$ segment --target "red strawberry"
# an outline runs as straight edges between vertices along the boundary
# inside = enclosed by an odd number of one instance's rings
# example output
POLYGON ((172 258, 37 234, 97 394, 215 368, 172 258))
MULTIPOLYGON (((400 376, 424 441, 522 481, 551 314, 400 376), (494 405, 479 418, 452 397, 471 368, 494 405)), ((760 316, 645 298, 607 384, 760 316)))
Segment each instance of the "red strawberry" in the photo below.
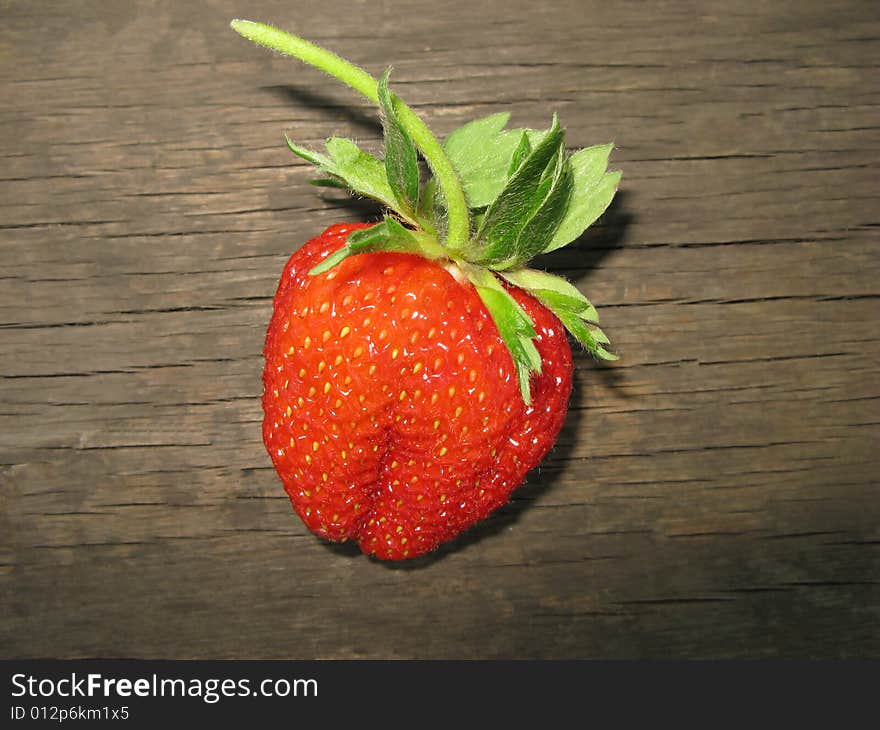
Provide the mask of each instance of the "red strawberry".
POLYGON ((288 144, 293 152, 319 166, 327 183, 373 197, 394 212, 379 223, 334 225, 290 256, 279 283, 264 350, 263 439, 297 513, 312 532, 331 541, 356 540, 363 551, 384 559, 404 559, 431 551, 503 505, 552 446, 564 421, 572 381, 572 360, 566 329, 594 355, 610 360, 594 307, 565 279, 524 266, 534 256, 570 243, 605 210, 615 191, 620 173, 605 173, 611 145, 588 148, 568 156, 556 117, 548 130, 505 130, 507 114, 494 115, 461 127, 441 145, 412 111, 388 90, 388 72, 378 81, 323 49, 270 27, 236 20, 232 26, 244 36, 320 67, 380 104, 385 132, 384 163, 343 139, 327 140, 327 155, 288 144), (422 184, 416 153, 424 156, 434 176, 422 184))
POLYGON ((532 380, 532 405, 526 406, 520 396, 513 365, 491 317, 470 282, 459 282, 439 264, 406 253, 368 253, 350 258, 327 273, 309 277, 308 270, 344 244, 349 232, 364 228, 362 224, 333 226, 292 255, 281 279, 265 347, 264 440, 297 512, 312 532, 332 540, 356 539, 364 551, 390 560, 421 554, 448 540, 508 501, 510 493, 553 444, 562 424, 571 387, 572 357, 563 327, 550 311, 521 290, 512 294, 535 322, 543 372, 532 380))

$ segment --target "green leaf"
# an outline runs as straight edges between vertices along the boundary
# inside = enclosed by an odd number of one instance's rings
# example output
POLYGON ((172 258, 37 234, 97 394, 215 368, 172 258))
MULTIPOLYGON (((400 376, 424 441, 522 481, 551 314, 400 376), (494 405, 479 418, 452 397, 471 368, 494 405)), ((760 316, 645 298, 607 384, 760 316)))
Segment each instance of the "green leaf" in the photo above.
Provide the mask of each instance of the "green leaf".
POLYGON ((520 132, 505 132, 504 128, 509 118, 509 113, 504 112, 477 119, 453 131, 444 142, 443 147, 458 175, 470 208, 482 208, 492 203, 507 183, 511 159, 520 140, 520 132))
POLYGON ((533 342, 534 329, 529 330, 525 328, 525 324, 531 326, 531 322, 512 297, 505 291, 482 287, 476 287, 478 294, 493 318, 502 339, 511 354, 514 364, 521 395, 525 404, 529 405, 531 401, 529 382, 532 372, 540 372, 540 357, 533 342))
POLYGON ((513 360, 521 395, 525 404, 529 405, 531 401, 529 381, 532 373, 541 373, 541 359, 533 340, 537 335, 531 318, 513 298, 495 276, 488 270, 465 264, 462 269, 471 281, 497 327, 500 335, 513 360))
POLYGON ((285 135, 286 144, 295 154, 318 166, 321 173, 331 176, 328 180, 319 180, 317 184, 328 186, 346 187, 355 193, 372 198, 392 208, 397 204, 388 182, 383 164, 375 157, 359 149, 353 141, 342 138, 330 138, 325 142, 329 156, 296 145, 285 135))
POLYGON ((511 261, 516 255, 516 245, 519 235, 529 220, 541 206, 558 175, 550 179, 544 175, 548 168, 559 170, 559 156, 565 153, 563 141, 565 135, 554 114, 552 126, 548 132, 523 160, 499 195, 488 208, 477 232, 477 239, 482 248, 475 260, 487 264, 511 261))
POLYGON ((314 276, 325 272, 334 267, 354 253, 347 245, 330 254, 321 262, 309 271, 309 276, 314 276))
POLYGON ((416 214, 417 223, 415 225, 427 233, 432 234, 435 240, 444 242, 447 238, 448 215, 444 198, 440 191, 439 185, 435 177, 428 177, 420 192, 419 208, 416 214))
POLYGON ((503 131, 510 117, 509 112, 501 112, 474 120, 456 129, 447 136, 443 143, 444 149, 454 163, 459 160, 464 161, 483 154, 483 146, 489 143, 503 131))
POLYGON ((606 360, 618 360, 617 356, 607 351, 603 346, 611 342, 597 325, 598 315, 592 304, 580 293, 578 289, 564 278, 542 271, 531 269, 519 269, 500 273, 508 282, 527 291, 555 314, 570 333, 594 356, 606 360))
POLYGON ((395 197, 404 212, 411 217, 418 208, 420 176, 416 146, 408 133, 398 118, 393 99, 388 87, 388 80, 392 69, 388 68, 382 76, 378 84, 378 95, 382 116, 385 144, 385 167, 387 178, 395 197))
POLYGON ((357 231, 348 237, 348 246, 356 253, 371 251, 390 251, 410 253, 422 253, 418 240, 412 233, 393 217, 386 216, 383 222, 369 228, 357 231))
POLYGON ((548 133, 552 132, 552 128, 544 130, 539 130, 528 128, 521 130, 517 130, 517 132, 521 131, 525 132, 527 136, 532 149, 541 143, 548 133))
POLYGON ((598 327, 592 327, 588 325, 581 319, 575 315, 563 312, 557 315, 564 326, 593 356, 609 361, 618 360, 618 356, 607 351, 602 345, 610 343, 607 337, 598 327))
POLYGON ((394 252, 414 254, 424 258, 433 259, 444 257, 445 253, 441 246, 429 234, 417 233, 406 228, 394 217, 386 216, 382 222, 370 227, 356 231, 349 235, 344 246, 331 254, 311 270, 308 274, 313 275, 324 273, 337 265, 350 256, 370 252, 394 252))
POLYGON ((532 149, 528 134, 524 129, 521 134, 520 139, 513 153, 509 166, 508 177, 512 176, 530 153, 532 149))
POLYGON ((453 131, 446 139, 443 146, 457 173, 464 189, 470 209, 479 210, 491 205, 505 187, 509 179, 535 146, 539 144, 546 134, 547 130, 520 129, 504 130, 510 114, 504 112, 477 119, 453 131))
POLYGON ((510 262, 504 267, 524 264, 543 251, 557 230, 566 212, 573 187, 572 173, 566 157, 563 143, 561 143, 556 166, 546 196, 540 206, 522 228, 514 245, 515 253, 510 262))
POLYGON ((593 306, 574 285, 564 278, 544 271, 524 268, 500 273, 510 283, 529 292, 555 313, 559 311, 566 311, 590 322, 598 323, 599 319, 598 314, 593 306))
POLYGON ((389 206, 394 204, 394 197, 388 182, 383 163, 372 155, 363 151, 351 140, 345 138, 331 137, 326 142, 326 147, 332 158, 337 171, 336 175, 351 184, 353 189, 360 193, 380 200, 389 206))
POLYGON ((616 191, 620 178, 620 172, 606 173, 608 158, 613 147, 612 143, 580 150, 569 158, 573 173, 573 190, 566 214, 544 252, 553 251, 575 240, 606 210, 616 191))
POLYGON ((285 134, 285 140, 288 147, 293 153, 312 164, 322 167, 329 164, 333 164, 331 160, 322 154, 297 145, 285 134))
POLYGON ((606 170, 609 157, 615 145, 609 144, 597 145, 579 150, 569 157, 579 186, 586 188, 592 187, 601 179, 606 170))
POLYGON ((594 309, 591 309, 591 305, 585 307, 584 303, 586 300, 580 297, 575 298, 552 290, 533 289, 529 292, 550 310, 556 312, 564 312, 576 315, 587 321, 595 322, 597 315, 594 309))

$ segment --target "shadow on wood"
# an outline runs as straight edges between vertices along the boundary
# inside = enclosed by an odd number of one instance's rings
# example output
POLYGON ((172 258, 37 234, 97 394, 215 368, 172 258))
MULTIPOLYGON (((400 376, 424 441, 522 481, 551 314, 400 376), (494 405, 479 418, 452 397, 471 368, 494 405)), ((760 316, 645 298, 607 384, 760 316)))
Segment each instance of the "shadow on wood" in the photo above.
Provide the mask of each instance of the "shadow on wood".
POLYGON ((334 95, 326 94, 302 87, 281 84, 260 86, 261 90, 265 90, 295 107, 305 107, 325 113, 332 112, 337 120, 341 119, 347 123, 362 128, 377 138, 381 138, 381 126, 377 107, 363 107, 352 106, 350 101, 338 101, 334 95), (366 112, 367 108, 371 109, 371 113, 366 112))

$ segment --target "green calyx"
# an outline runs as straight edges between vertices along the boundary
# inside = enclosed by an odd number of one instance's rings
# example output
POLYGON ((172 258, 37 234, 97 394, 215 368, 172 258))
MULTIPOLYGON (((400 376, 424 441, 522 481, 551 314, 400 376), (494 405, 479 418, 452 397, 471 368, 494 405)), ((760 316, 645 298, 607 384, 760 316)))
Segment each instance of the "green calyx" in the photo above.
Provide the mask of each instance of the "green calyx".
POLYGON ((596 310, 565 278, 525 267, 531 259, 571 243, 606 210, 616 191, 621 173, 606 171, 612 144, 584 148, 569 156, 564 145, 564 133, 555 115, 548 130, 506 129, 509 113, 495 114, 463 125, 440 143, 418 116, 389 89, 390 68, 378 79, 323 48, 267 25, 235 19, 231 26, 245 38, 308 63, 337 78, 378 105, 384 132, 384 154, 382 160, 364 151, 349 139, 329 138, 324 153, 303 148, 286 139, 291 152, 317 166, 322 177, 315 184, 345 188, 358 195, 374 198, 391 211, 379 225, 353 233, 344 246, 309 272, 314 275, 325 272, 349 256, 365 252, 392 251, 411 253, 457 266, 476 289, 513 358, 523 400, 530 404, 530 376, 541 371, 541 361, 536 348, 534 323, 506 290, 504 283, 524 289, 555 313, 570 333, 594 356, 607 360, 618 359, 604 348, 610 341, 599 328, 596 310), (431 173, 424 181, 418 158, 423 157, 431 173))

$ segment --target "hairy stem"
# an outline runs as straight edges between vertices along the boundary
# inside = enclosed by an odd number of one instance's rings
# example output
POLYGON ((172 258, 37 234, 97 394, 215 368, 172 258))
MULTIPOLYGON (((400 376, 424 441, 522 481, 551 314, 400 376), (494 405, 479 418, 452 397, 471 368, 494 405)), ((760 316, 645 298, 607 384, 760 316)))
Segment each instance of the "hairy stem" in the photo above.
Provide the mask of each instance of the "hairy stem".
MULTIPOLYGON (((453 166, 438 140, 424 123, 402 100, 394 95, 393 102, 399 119, 433 171, 446 205, 448 220, 446 245, 453 251, 460 250, 466 246, 470 236, 470 216, 463 190, 453 166)), ((231 22, 231 27, 245 38, 268 48, 298 59, 323 71, 344 83, 378 105, 377 80, 365 71, 329 51, 303 39, 262 23, 236 19, 231 22)))

